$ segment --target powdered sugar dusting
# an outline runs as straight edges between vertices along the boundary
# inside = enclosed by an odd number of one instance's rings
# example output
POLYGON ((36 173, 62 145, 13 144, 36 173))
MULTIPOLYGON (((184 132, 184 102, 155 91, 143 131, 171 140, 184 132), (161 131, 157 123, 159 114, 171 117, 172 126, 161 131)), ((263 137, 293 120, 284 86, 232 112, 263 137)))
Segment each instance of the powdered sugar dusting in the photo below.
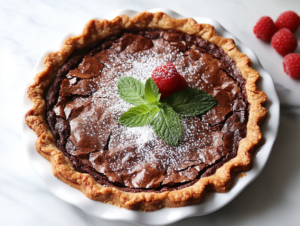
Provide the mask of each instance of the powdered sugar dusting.
MULTIPOLYGON (((118 123, 119 117, 135 105, 126 102, 120 98, 117 89, 117 85, 118 81, 121 76, 131 76, 139 80, 143 83, 150 77, 153 70, 159 66, 167 62, 173 62, 178 72, 189 81, 192 77, 200 68, 204 66, 201 61, 189 63, 185 68, 181 66, 185 64, 186 56, 181 52, 168 44, 161 52, 155 47, 150 49, 130 54, 123 53, 117 54, 112 51, 110 53, 103 63, 105 66, 100 76, 93 79, 99 89, 89 97, 92 107, 80 117, 85 117, 86 123, 82 123, 82 129, 81 133, 88 135, 99 136, 94 139, 102 140, 110 134, 110 140, 106 157, 109 164, 106 169, 110 172, 116 172, 117 176, 121 172, 130 174, 132 183, 128 186, 141 187, 147 187, 152 185, 143 185, 139 184, 147 174, 150 166, 155 170, 162 170, 162 173, 166 173, 169 169, 180 171, 180 175, 184 175, 183 170, 192 166, 196 166, 205 161, 207 155, 213 155, 218 156, 218 152, 217 148, 223 145, 217 140, 213 140, 221 138, 219 134, 214 134, 207 123, 203 123, 199 118, 181 118, 182 132, 181 140, 178 147, 174 147, 168 144, 156 135, 151 125, 131 128, 118 123), (109 124, 102 118, 105 113, 115 123, 109 124), (96 109, 101 104, 104 113, 96 109), (138 177, 134 178, 135 173, 138 177), (122 165, 118 163, 122 161, 122 165)), ((201 78, 197 78, 199 87, 204 83, 201 78)), ((94 158, 90 159, 94 167, 98 164, 94 158)), ((105 155, 106 153, 101 150, 97 150, 105 155)), ((104 146, 103 141, 100 145, 104 146)))
POLYGON ((136 144, 139 146, 141 146, 148 142, 152 142, 157 139, 157 136, 154 131, 150 125, 145 125, 147 126, 139 127, 127 127, 125 130, 127 135, 128 134, 134 134, 136 137, 136 144))
MULTIPOLYGON (((117 91, 117 82, 121 76, 131 76, 145 83, 147 79, 151 76, 152 71, 157 67, 167 62, 176 60, 175 64, 184 60, 184 55, 180 52, 167 47, 163 53, 159 53, 154 50, 148 50, 131 54, 112 54, 107 60, 102 75, 111 78, 109 83, 102 83, 99 80, 99 90, 93 94, 93 98, 97 99, 100 97, 110 97, 108 98, 101 98, 108 101, 108 109, 117 121, 121 114, 133 107, 133 105, 126 102, 121 99, 117 91)), ((189 143, 183 142, 177 147, 173 147, 167 144, 158 137, 150 125, 139 127, 130 128, 119 124, 112 130, 112 138, 114 138, 114 134, 117 134, 117 145, 115 148, 121 149, 125 152, 128 145, 134 146, 136 155, 141 156, 139 164, 145 164, 150 162, 154 163, 158 162, 165 167, 172 166, 176 168, 178 164, 178 160, 182 159, 190 154, 191 145, 201 153, 201 149, 196 148, 201 141, 196 139, 194 135, 196 127, 192 127, 188 128, 186 123, 188 119, 186 118, 182 118, 182 141, 191 140, 189 143)), ((182 68, 178 67, 178 72, 183 75, 191 73, 188 71, 183 71, 182 68)), ((205 135, 203 132, 203 137, 205 140, 205 135)))

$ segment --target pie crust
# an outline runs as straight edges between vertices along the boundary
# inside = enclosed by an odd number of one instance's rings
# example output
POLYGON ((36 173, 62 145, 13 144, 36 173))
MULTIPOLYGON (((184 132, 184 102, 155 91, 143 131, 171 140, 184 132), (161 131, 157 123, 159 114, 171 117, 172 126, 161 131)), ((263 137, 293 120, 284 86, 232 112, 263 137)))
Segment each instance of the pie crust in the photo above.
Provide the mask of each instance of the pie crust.
POLYGON ((194 20, 190 18, 184 19, 175 19, 162 12, 153 13, 143 12, 134 17, 130 18, 124 15, 119 16, 110 21, 106 20, 92 20, 88 22, 82 34, 77 36, 71 37, 66 40, 60 51, 47 54, 44 62, 45 70, 37 74, 34 79, 34 83, 27 89, 28 97, 34 104, 33 108, 26 113, 25 120, 27 125, 37 134, 38 138, 35 144, 37 152, 51 163, 53 173, 57 178, 84 193, 88 198, 105 203, 111 204, 129 209, 148 211, 154 211, 164 207, 179 207, 196 204, 200 203, 206 192, 210 191, 221 192, 225 192, 229 190, 235 177, 238 173, 246 171, 250 169, 255 148, 260 145, 263 139, 259 126, 267 114, 267 110, 262 105, 267 101, 267 97, 264 92, 257 90, 256 83, 260 76, 258 72, 251 68, 251 62, 248 56, 238 51, 233 40, 221 37, 216 34, 213 26, 206 24, 199 24, 194 20), (221 167, 212 175, 208 177, 201 178, 193 185, 179 190, 160 192, 162 193, 147 192, 133 193, 121 191, 113 187, 105 187, 99 184, 90 175, 75 171, 70 161, 56 146, 56 141, 49 128, 46 121, 46 106, 45 97, 47 89, 54 80, 57 72, 60 68, 74 51, 83 49, 92 46, 92 44, 109 36, 115 35, 124 29, 144 29, 151 28, 171 30, 177 31, 192 35, 198 36, 216 45, 224 50, 227 55, 235 61, 237 67, 246 81, 245 85, 249 106, 249 117, 247 125, 247 136, 240 141, 237 156, 226 163, 221 167))

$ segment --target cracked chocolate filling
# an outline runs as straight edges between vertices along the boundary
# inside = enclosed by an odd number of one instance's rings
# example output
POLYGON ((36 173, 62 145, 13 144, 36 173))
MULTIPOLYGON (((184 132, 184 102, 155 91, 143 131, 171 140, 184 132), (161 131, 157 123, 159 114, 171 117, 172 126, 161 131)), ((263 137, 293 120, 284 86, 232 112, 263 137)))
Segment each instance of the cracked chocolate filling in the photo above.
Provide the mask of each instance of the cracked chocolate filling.
POLYGON ((211 175, 225 163, 236 156, 239 142, 242 138, 246 137, 246 126, 248 119, 248 105, 245 88, 245 80, 236 66, 234 61, 220 48, 198 37, 172 31, 154 30, 125 31, 114 37, 107 38, 90 49, 76 53, 60 68, 46 95, 47 111, 47 122, 56 140, 57 146, 70 160, 77 171, 90 174, 99 184, 109 187, 114 187, 127 192, 159 192, 177 190, 193 185, 199 178, 211 175), (118 119, 122 113, 128 110, 132 105, 125 102, 118 96, 116 84, 121 76, 132 76, 144 82, 155 68, 166 62, 173 62, 179 72, 186 80, 190 87, 195 87, 203 90, 211 94, 217 99, 218 103, 214 108, 202 115, 195 117, 181 118, 183 134, 178 147, 174 147, 167 144, 155 134, 150 126, 129 128, 119 124, 118 119))

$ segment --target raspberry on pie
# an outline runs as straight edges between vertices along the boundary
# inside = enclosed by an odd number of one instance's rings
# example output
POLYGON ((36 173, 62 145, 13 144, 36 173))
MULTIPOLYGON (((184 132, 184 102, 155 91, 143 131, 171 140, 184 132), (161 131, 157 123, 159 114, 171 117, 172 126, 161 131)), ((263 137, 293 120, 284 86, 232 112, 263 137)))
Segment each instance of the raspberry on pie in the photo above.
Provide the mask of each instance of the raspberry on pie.
POLYGON ((172 62, 168 62, 164 64, 160 66, 159 66, 153 70, 152 75, 151 75, 154 81, 157 85, 158 86, 160 91, 169 91, 173 90, 178 86, 179 80, 179 74, 176 69, 172 62))
POLYGON ((249 170, 252 162, 251 155, 263 139, 259 126, 267 112, 262 106, 267 100, 265 93, 258 90, 255 83, 259 78, 259 73, 250 67, 250 59, 238 51, 233 40, 223 38, 217 35, 212 26, 205 24, 198 24, 192 19, 174 19, 161 12, 155 13, 144 12, 132 18, 120 15, 111 21, 103 20, 92 20, 86 26, 82 36, 68 38, 60 51, 46 55, 45 63, 46 69, 38 74, 34 83, 28 88, 28 95, 35 105, 25 116, 26 123, 37 135, 36 149, 40 154, 51 162, 54 175, 71 186, 82 191, 88 198, 130 209, 153 211, 165 207, 178 207, 200 203, 207 190, 225 192, 230 188, 237 173, 249 170), (178 73, 166 79, 174 80, 173 87, 164 84, 164 78, 160 78, 159 82, 163 81, 162 91, 167 92, 192 87, 203 90, 210 94, 217 100, 218 104, 206 113, 193 117, 184 117, 180 118, 183 131, 178 147, 169 145, 155 134, 150 126, 130 128, 118 123, 119 116, 133 106, 123 101, 118 94, 116 84, 121 76, 131 76, 141 81, 145 82, 156 68, 171 61, 178 73))
POLYGON ((165 63, 165 64, 161 65, 154 69, 151 75, 154 81, 157 85, 162 98, 165 98, 178 91, 188 88, 188 85, 184 77, 178 73, 173 63, 169 62, 165 63))

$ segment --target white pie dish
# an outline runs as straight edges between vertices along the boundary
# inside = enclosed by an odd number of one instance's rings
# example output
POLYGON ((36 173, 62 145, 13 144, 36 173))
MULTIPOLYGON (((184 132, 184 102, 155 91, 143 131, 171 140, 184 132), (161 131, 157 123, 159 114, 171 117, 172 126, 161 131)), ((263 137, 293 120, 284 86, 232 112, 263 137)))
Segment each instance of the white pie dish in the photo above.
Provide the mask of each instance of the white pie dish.
MULTIPOLYGON (((227 204, 237 196, 262 170, 267 161, 277 134, 279 119, 279 101, 273 83, 271 76, 263 69, 254 53, 242 44, 232 35, 228 32, 218 23, 212 19, 196 17, 195 20, 199 23, 208 23, 214 26, 218 35, 228 38, 234 39, 239 50, 249 56, 253 63, 253 68, 260 73, 262 78, 257 87, 268 94, 269 100, 266 107, 269 112, 268 116, 262 128, 262 132, 266 142, 259 149, 257 154, 254 158, 254 164, 251 170, 247 172, 247 176, 242 178, 236 178, 234 185, 229 192, 221 194, 216 193, 212 193, 206 196, 202 203, 198 205, 178 208, 165 208, 155 212, 148 213, 117 208, 117 207, 87 199, 81 192, 68 186, 53 176, 50 163, 36 152, 34 145, 37 136, 24 124, 24 137, 25 147, 32 165, 52 192, 58 197, 65 201, 74 205, 91 214, 104 219, 118 220, 122 220, 145 225, 154 225, 169 224, 187 217, 204 215, 213 212, 227 204)), ((43 62, 46 54, 60 49, 65 39, 78 34, 82 32, 83 28, 86 23, 84 23, 79 29, 66 35, 55 45, 44 53, 38 61, 31 76, 26 88, 32 83, 32 78, 44 68, 43 62)), ((123 14, 132 17, 140 12, 129 10, 121 10, 102 18, 111 19, 119 15, 123 14)), ((148 11, 153 12, 162 11, 175 18, 184 18, 184 17, 170 10, 164 9, 154 9, 148 11)), ((24 109, 23 116, 32 106, 32 102, 24 95, 24 109)))

